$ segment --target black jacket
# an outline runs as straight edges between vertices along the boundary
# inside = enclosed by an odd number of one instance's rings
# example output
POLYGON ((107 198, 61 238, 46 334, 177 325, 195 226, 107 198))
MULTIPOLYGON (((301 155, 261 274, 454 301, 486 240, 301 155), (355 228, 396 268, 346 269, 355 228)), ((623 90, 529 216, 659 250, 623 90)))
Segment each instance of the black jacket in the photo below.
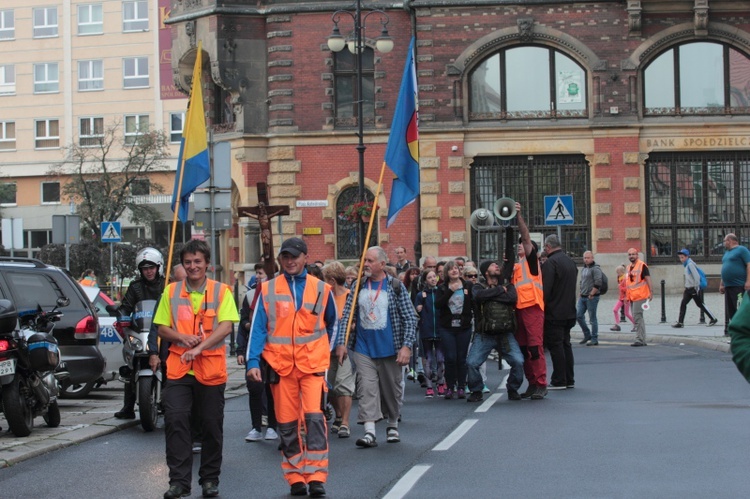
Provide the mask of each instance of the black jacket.
POLYGON ((571 320, 575 321, 577 297, 576 293, 577 283, 577 268, 575 263, 562 249, 551 253, 542 268, 545 310, 545 321, 560 324, 568 324, 571 320))
POLYGON ((448 305, 451 298, 455 292, 450 290, 447 283, 443 283, 438 286, 437 293, 435 297, 435 306, 439 313, 439 324, 443 329, 452 330, 463 330, 471 327, 472 313, 472 301, 471 284, 462 279, 464 298, 463 308, 461 314, 452 314, 448 305), (453 319, 459 320, 459 326, 453 326, 453 319))
POLYGON ((145 300, 159 300, 164 290, 164 286, 165 282, 163 277, 160 276, 149 284, 145 279, 140 278, 132 282, 129 286, 119 308, 119 312, 121 316, 130 316, 138 302, 145 300))

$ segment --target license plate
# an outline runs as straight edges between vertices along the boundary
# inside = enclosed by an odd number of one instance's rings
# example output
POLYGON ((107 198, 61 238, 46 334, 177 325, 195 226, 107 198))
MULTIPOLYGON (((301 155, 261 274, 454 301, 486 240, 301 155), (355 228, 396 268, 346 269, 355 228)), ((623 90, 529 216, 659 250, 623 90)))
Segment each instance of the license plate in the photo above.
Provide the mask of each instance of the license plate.
POLYGON ((15 374, 15 359, 8 359, 10 360, 0 361, 0 376, 6 375, 15 374))

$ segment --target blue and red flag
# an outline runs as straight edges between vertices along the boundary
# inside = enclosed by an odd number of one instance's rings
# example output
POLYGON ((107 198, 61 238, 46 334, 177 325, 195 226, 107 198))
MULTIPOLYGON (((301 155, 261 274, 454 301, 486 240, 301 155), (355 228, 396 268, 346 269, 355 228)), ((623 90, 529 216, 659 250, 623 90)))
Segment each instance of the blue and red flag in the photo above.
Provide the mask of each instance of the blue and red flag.
POLYGON ((198 186, 210 178, 210 164, 201 84, 202 80, 202 43, 199 41, 193 74, 192 85, 181 142, 174 188, 173 192, 172 207, 173 212, 179 198, 179 207, 178 216, 181 222, 185 223, 188 219, 189 201, 190 196, 198 186))
POLYGON ((412 36, 409 48, 398 99, 395 110, 389 138, 385 155, 385 162, 395 175, 393 182, 386 226, 389 227, 403 208, 414 201, 419 194, 420 175, 419 170, 418 117, 418 92, 414 56, 414 48, 415 40, 412 36))

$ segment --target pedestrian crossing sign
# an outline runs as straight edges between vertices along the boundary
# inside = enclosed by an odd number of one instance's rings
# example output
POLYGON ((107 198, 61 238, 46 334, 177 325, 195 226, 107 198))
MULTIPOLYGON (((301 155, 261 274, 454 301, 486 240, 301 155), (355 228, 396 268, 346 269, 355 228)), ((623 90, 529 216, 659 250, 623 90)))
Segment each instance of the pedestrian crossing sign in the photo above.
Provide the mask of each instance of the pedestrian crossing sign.
POLYGON ((545 196, 545 225, 570 225, 574 224, 573 195, 552 195, 550 196, 545 196))
POLYGON ((108 221, 104 222, 101 222, 100 226, 101 232, 101 242, 106 243, 117 243, 121 242, 121 223, 114 221, 108 221))

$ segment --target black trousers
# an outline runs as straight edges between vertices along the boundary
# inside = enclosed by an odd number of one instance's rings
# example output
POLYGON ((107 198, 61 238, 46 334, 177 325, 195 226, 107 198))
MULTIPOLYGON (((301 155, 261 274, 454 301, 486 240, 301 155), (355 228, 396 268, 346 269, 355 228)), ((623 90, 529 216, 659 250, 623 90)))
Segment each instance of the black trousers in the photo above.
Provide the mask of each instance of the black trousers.
POLYGON ((544 321, 544 346, 550 353, 553 369, 550 381, 550 385, 563 386, 572 386, 575 384, 574 369, 574 360, 573 351, 571 345, 570 332, 576 321, 574 318, 569 321, 544 321))
POLYGON ((694 288, 685 288, 680 306, 678 323, 683 323, 685 317, 687 305, 690 301, 694 301, 701 311, 701 312, 707 314, 710 320, 714 320, 715 318, 713 314, 705 307, 702 297, 702 293, 697 292, 694 288))
POLYGON ((728 333, 728 325, 735 314, 737 310, 737 302, 738 298, 744 291, 744 286, 725 286, 724 290, 725 302, 725 327, 724 332, 728 333))
POLYGON ((265 405, 268 420, 268 427, 276 430, 277 426, 273 396, 271 392, 270 386, 266 381, 257 382, 246 378, 246 384, 249 396, 248 397, 252 428, 261 431, 262 427, 262 417, 265 405))
POLYGON ((165 428, 167 464, 169 468, 170 485, 179 485, 186 488, 191 488, 193 455, 192 446, 193 441, 191 427, 193 407, 197 407, 201 420, 200 424, 202 449, 199 473, 199 484, 212 480, 218 483, 222 461, 223 438, 224 396, 225 384, 213 386, 203 385, 190 374, 176 380, 167 380, 164 392, 165 428))

